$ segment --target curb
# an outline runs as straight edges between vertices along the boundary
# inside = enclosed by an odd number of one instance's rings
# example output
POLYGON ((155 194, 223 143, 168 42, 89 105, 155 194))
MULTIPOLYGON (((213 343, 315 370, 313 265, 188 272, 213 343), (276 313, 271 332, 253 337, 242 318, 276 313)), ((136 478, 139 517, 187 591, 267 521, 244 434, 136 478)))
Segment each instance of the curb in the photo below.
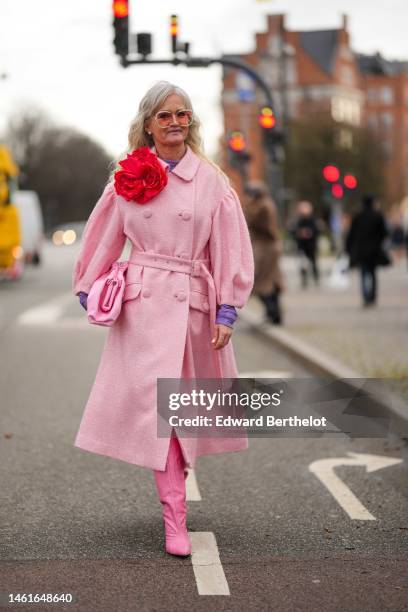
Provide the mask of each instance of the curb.
MULTIPOLYGON (((265 320, 263 316, 255 313, 247 304, 239 313, 241 320, 253 329, 255 333, 273 343, 310 370, 314 374, 336 379, 347 379, 348 383, 356 389, 361 388, 356 379, 370 379, 367 376, 350 368, 322 351, 303 341, 287 330, 273 326, 265 320)), ((404 400, 390 390, 387 395, 391 400, 390 404, 379 402, 382 406, 392 414, 392 421, 389 428, 400 437, 408 437, 408 406, 404 400)))

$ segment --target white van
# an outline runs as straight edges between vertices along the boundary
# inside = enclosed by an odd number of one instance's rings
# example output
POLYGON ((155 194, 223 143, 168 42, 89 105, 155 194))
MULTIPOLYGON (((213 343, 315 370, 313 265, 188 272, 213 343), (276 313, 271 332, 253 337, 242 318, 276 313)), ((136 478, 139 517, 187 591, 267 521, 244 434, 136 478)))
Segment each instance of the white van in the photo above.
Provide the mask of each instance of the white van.
POLYGON ((12 200, 19 210, 22 239, 21 245, 23 249, 25 263, 31 263, 38 266, 41 263, 44 238, 44 226, 42 212, 38 196, 35 191, 27 190, 18 190, 13 192, 12 200))

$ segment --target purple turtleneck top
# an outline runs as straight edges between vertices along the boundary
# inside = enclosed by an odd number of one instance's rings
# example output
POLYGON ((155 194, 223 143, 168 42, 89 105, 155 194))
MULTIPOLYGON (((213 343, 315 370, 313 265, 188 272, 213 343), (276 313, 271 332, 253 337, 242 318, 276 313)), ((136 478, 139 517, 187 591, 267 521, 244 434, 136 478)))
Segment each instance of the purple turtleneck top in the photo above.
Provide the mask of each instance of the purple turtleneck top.
MULTIPOLYGON (((237 313, 235 307, 230 305, 222 304, 217 308, 216 323, 225 325, 232 328, 237 318, 237 313)), ((79 299, 82 306, 87 310, 87 294, 84 292, 79 292, 79 299)), ((171 160, 162 158, 170 167, 171 172, 177 164, 178 164, 179 160, 171 160)))

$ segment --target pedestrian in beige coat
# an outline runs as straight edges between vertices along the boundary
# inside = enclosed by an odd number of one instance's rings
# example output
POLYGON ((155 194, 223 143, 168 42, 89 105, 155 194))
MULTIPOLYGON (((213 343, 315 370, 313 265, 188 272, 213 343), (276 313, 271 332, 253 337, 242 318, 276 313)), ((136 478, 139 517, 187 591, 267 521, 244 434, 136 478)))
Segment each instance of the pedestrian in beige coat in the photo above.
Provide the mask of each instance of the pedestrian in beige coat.
POLYGON ((268 319, 273 323, 278 324, 282 323, 282 314, 279 301, 280 294, 284 288, 284 284, 280 266, 281 245, 279 237, 279 231, 276 205, 268 193, 268 189, 263 181, 250 181, 245 188, 247 196, 244 200, 243 208, 250 234, 255 262, 255 276, 253 293, 259 297, 265 306, 268 319))

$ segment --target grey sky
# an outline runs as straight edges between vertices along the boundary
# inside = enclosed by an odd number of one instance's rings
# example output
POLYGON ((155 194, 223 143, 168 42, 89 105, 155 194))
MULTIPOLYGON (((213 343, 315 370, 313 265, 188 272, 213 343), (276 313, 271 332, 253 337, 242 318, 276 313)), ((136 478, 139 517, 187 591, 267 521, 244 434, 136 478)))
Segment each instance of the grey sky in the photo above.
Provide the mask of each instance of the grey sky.
MULTIPOLYGON (((222 130, 219 102, 221 70, 218 66, 207 69, 190 69, 183 67, 131 67, 125 70, 119 66, 112 47, 111 0, 0 0, 0 72, 9 73, 9 79, 0 81, 0 131, 10 112, 23 102, 43 106, 59 121, 78 127, 96 138, 113 154, 118 154, 125 149, 129 122, 136 112, 139 100, 147 88, 156 80, 163 78, 175 82, 189 91, 196 111, 202 119, 206 150, 212 155, 222 130)), ((152 31, 154 36, 154 54, 158 57, 169 56, 168 19, 173 12, 180 16, 180 39, 191 41, 193 55, 216 55, 222 53, 247 52, 253 49, 254 33, 265 28, 265 12, 283 12, 287 14, 287 24, 290 29, 336 28, 340 26, 342 13, 348 13, 353 48, 369 53, 379 50, 389 58, 408 59, 408 38, 406 32, 408 4, 405 0, 390 0, 381 3, 370 0, 317 0, 306 2, 302 0, 272 0, 264 2, 253 0, 224 0, 201 2, 182 0, 130 0, 132 31, 152 31)))

